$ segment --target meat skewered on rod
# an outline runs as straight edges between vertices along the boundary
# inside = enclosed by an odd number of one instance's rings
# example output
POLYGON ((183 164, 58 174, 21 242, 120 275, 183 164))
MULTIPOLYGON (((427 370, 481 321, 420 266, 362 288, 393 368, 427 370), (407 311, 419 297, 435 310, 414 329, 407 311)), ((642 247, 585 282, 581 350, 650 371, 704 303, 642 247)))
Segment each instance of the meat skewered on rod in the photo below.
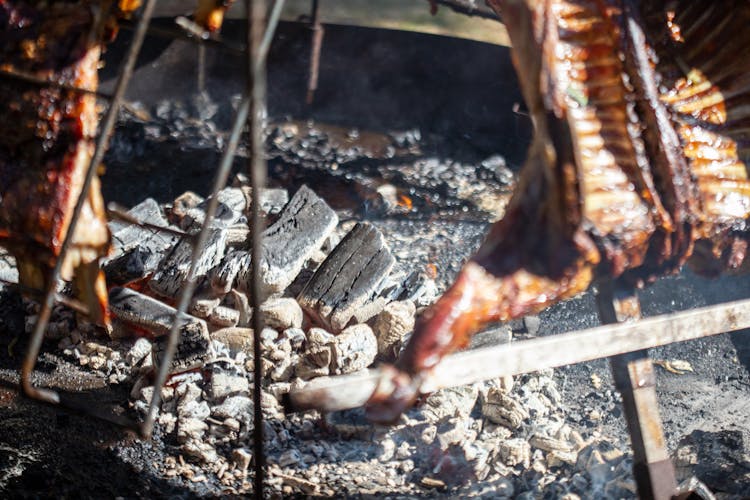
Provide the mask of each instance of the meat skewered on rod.
POLYGON ((740 270, 746 257, 750 191, 747 168, 750 161, 750 68, 743 53, 750 47, 750 35, 744 27, 750 20, 750 4, 741 1, 717 4, 707 1, 638 2, 633 0, 578 1, 487 0, 505 21, 513 46, 512 54, 522 91, 536 131, 515 192, 504 217, 494 225, 480 249, 461 270, 454 285, 419 319, 414 333, 399 360, 388 391, 374 393, 366 410, 374 421, 391 422, 416 399, 423 374, 433 368, 444 355, 467 344, 470 336, 487 323, 522 317, 584 291, 597 278, 617 279, 636 286, 679 269, 687 260, 697 272, 708 275, 740 270))

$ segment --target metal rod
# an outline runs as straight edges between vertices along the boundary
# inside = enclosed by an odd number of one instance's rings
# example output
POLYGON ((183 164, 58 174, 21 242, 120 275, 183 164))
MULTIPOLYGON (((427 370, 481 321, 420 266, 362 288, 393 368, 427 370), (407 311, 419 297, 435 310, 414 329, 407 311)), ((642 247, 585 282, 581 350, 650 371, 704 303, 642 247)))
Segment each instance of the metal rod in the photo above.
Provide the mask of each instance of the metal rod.
POLYGON ((201 93, 205 92, 206 88, 206 46, 201 44, 202 45, 198 45, 198 66, 197 83, 198 91, 201 93))
MULTIPOLYGON (((203 45, 220 50, 240 55, 245 53, 245 47, 242 45, 235 45, 214 34, 207 38, 201 38, 192 34, 181 27, 178 29, 151 25, 148 30, 148 34, 163 38, 180 40, 197 44, 203 45)), ((132 22, 128 20, 123 20, 119 22, 119 28, 131 30, 134 29, 132 22)))
MULTIPOLYGON (((677 490, 674 468, 669 456, 659 414, 653 363, 645 349, 610 357, 610 363, 616 387, 622 397, 622 402, 633 451, 633 471, 640 499, 647 500, 670 500, 677 490)), ((601 323, 608 324, 637 321, 641 318, 640 303, 633 287, 620 287, 609 281, 598 286, 597 301, 601 323)))
MULTIPOLYGON (((223 154, 215 177, 209 202, 206 212, 206 217, 194 243, 191 258, 191 265, 179 296, 175 321, 169 333, 161 364, 154 383, 154 387, 162 387, 169 373, 169 368, 177 347, 180 326, 195 287, 196 250, 204 246, 208 236, 208 229, 218 207, 218 199, 216 195, 226 184, 232 165, 240 138, 248 117, 250 108, 250 99, 246 93, 241 102, 231 130, 227 146, 223 154)), ((158 413, 161 400, 161 390, 155 390, 145 419, 139 431, 142 436, 149 437, 152 433, 156 415, 158 413)), ((263 58, 256 60, 256 67, 264 64, 266 55, 277 26, 281 8, 277 14, 271 17, 263 39, 268 41, 265 51, 260 53, 263 58)))
MULTIPOLYGON (((579 363, 659 346, 750 328, 750 299, 738 301, 643 319, 637 322, 601 326, 589 329, 521 341, 511 344, 462 352, 445 358, 434 370, 426 374, 420 390, 425 394, 444 388, 460 386, 509 375, 514 375, 579 363)), ((313 379, 302 388, 288 394, 287 408, 294 411, 312 409, 331 411, 360 407, 368 400, 379 381, 388 375, 384 369, 372 369, 354 374, 313 379)))
POLYGON ((247 43, 248 49, 246 71, 247 94, 251 96, 251 110, 248 119, 250 154, 248 160, 248 166, 253 194, 251 204, 251 254, 252 266, 251 307, 254 312, 252 322, 255 334, 253 338, 253 356, 254 360, 253 381, 253 393, 254 409, 253 414, 254 498, 263 499, 265 466, 264 437, 262 401, 262 364, 260 334, 264 326, 264 321, 260 306, 263 301, 261 284, 262 256, 261 237, 263 229, 260 207, 260 193, 266 182, 266 168, 263 144, 263 121, 266 114, 266 83, 265 66, 260 60, 263 37, 263 26, 266 14, 266 0, 246 0, 247 28, 247 43))
POLYGON ((30 73, 17 69, 12 70, 0 69, 0 76, 13 80, 36 85, 43 87, 50 87, 84 94, 93 95, 99 98, 107 100, 112 100, 113 96, 109 94, 98 91, 61 83, 44 79, 30 73))
POLYGON ((127 210, 116 203, 110 202, 107 206, 107 215, 110 220, 118 220, 142 227, 153 231, 173 235, 182 238, 190 238, 194 236, 182 230, 167 226, 161 226, 142 221, 139 219, 127 213, 127 210))
POLYGON ((71 220, 56 262, 48 281, 46 293, 39 315, 32 334, 27 354, 22 367, 21 384, 24 393, 29 397, 53 403, 59 403, 59 396, 53 391, 36 388, 31 382, 31 374, 34 368, 45 331, 49 321, 62 266, 69 248, 72 243, 76 227, 98 168, 108 144, 128 83, 132 74, 139 51, 145 37, 148 25, 153 13, 156 0, 147 0, 142 12, 133 40, 117 80, 112 100, 103 121, 103 125, 97 140, 95 150, 88 167, 83 185, 72 214, 71 220))
POLYGON ((317 90, 319 73, 320 57, 324 32, 324 28, 320 20, 319 11, 319 0, 312 0, 312 8, 311 23, 312 35, 309 71, 306 100, 307 105, 311 105, 313 101, 315 92, 317 90))

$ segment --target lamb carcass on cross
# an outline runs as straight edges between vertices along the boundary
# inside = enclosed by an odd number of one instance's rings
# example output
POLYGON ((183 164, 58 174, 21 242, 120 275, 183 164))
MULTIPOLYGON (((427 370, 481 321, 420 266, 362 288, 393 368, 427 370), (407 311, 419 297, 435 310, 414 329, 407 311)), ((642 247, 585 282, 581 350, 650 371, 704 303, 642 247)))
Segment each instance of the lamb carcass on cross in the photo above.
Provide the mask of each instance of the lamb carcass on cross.
POLYGON ((368 415, 376 421, 391 422, 417 397, 421 374, 434 368, 444 355, 467 344, 470 336, 485 324, 529 315, 586 290, 597 278, 618 279, 636 286, 677 270, 686 262, 698 273, 709 275, 741 270, 746 262, 750 208, 750 63, 746 57, 750 47, 750 3, 745 1, 721 2, 686 0, 641 2, 634 0, 487 0, 503 19, 511 36, 513 60, 535 132, 517 187, 503 218, 495 224, 477 253, 465 265, 448 291, 419 319, 415 331, 397 363, 392 395, 375 394, 368 405, 368 415))

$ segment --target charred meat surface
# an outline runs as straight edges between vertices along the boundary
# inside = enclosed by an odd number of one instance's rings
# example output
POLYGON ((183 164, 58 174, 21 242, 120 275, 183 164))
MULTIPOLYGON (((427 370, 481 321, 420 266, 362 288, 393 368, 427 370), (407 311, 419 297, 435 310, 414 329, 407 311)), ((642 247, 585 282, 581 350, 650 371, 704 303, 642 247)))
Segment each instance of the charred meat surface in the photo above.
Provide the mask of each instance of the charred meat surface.
MULTIPOLYGON (((8 75, 29 75, 37 80, 51 82, 47 85, 7 77, 0 80, 0 243, 16 256, 22 285, 43 290, 69 228, 73 208, 81 193, 86 171, 92 157, 97 126, 96 98, 94 94, 71 89, 97 90, 97 72, 102 43, 108 31, 109 3, 80 0, 76 2, 0 1, 0 68, 8 75)), ((106 291, 103 276, 98 269, 98 259, 109 249, 109 237, 102 198, 97 180, 90 191, 62 269, 62 277, 69 280, 76 276, 78 290, 88 304, 93 318, 99 322, 106 321, 106 291)))
POLYGON ((750 190, 747 167, 750 148, 750 68, 744 55, 750 46, 750 36, 745 28, 750 18, 749 3, 680 2, 487 0, 505 21, 512 43, 514 64, 536 132, 513 197, 503 218, 497 222, 475 256, 461 270, 454 285, 419 319, 414 333, 397 364, 390 391, 376 391, 367 408, 373 420, 391 422, 415 399, 421 373, 434 367, 444 355, 467 344, 471 335, 489 322, 504 321, 530 314, 584 290, 596 279, 618 279, 638 285, 679 269, 687 260, 697 271, 709 275, 742 268, 746 256, 750 190))

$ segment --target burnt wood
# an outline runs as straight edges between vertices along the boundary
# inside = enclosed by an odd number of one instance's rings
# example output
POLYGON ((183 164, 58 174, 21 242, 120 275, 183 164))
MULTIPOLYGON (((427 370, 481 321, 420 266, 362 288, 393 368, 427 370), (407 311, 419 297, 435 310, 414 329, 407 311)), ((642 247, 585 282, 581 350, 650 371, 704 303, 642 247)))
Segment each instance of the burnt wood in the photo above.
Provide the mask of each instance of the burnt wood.
MULTIPOLYGON (((262 259, 261 263, 262 287, 268 294, 284 290, 297 276, 305 263, 317 249, 321 247, 327 237, 335 228, 338 222, 338 218, 335 212, 307 186, 302 186, 292 198, 281 213, 278 220, 264 231, 262 237, 262 259)), ((237 277, 239 288, 243 290, 249 290, 251 274, 249 267, 242 269, 237 277)))
POLYGON ((340 332, 359 311, 368 307, 395 263, 395 259, 391 254, 380 231, 372 225, 365 223, 358 223, 345 237, 321 265, 299 295, 297 300, 306 312, 333 332, 340 332))
MULTIPOLYGON (((177 296, 189 271, 193 252, 193 241, 189 238, 181 240, 170 253, 149 282, 151 290, 162 296, 173 298, 177 296)), ((202 276, 208 273, 210 269, 220 263, 226 249, 227 231, 225 227, 212 226, 209 230, 209 234, 206 245, 202 248, 195 251, 195 258, 197 259, 196 276, 202 276)))

